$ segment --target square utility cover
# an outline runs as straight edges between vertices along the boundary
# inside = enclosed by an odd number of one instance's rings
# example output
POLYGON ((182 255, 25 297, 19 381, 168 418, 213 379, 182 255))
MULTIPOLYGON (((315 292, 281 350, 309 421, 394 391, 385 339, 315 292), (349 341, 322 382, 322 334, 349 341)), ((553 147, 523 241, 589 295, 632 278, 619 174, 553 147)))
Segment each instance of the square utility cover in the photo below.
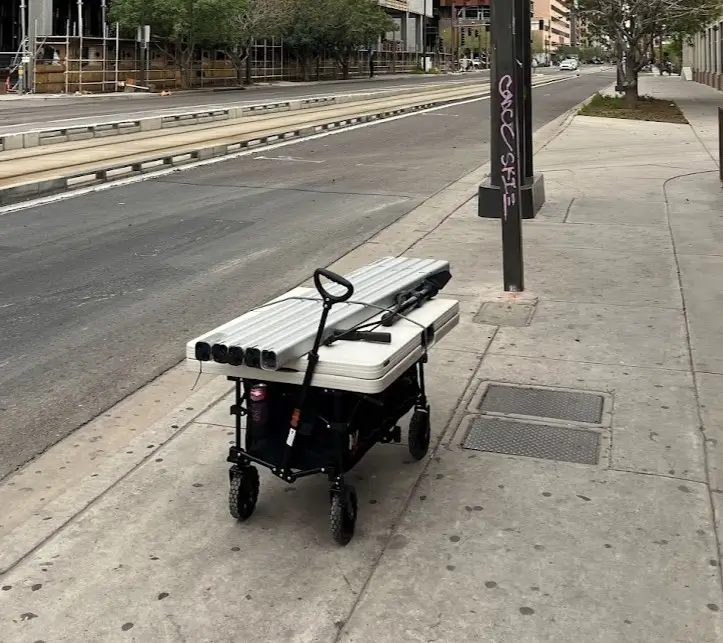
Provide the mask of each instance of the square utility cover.
POLYGON ((603 419, 604 396, 594 393, 513 386, 500 384, 490 384, 476 410, 483 413, 489 413, 535 417, 600 425, 603 419))

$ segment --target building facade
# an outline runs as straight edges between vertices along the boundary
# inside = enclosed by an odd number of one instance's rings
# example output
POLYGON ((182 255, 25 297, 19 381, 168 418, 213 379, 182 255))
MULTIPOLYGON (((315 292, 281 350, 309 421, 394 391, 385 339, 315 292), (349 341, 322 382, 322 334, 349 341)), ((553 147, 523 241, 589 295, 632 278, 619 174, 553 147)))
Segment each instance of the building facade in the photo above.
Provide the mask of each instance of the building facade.
POLYGON ((571 36, 572 36, 570 13, 563 0, 534 0, 533 30, 542 31, 541 44, 544 53, 552 53, 561 46, 568 46, 572 44, 571 36))
POLYGON ((690 76, 688 79, 702 83, 723 91, 723 15, 721 18, 693 37, 692 42, 685 44, 683 48, 683 73, 690 76))
POLYGON ((379 5, 385 8, 392 18, 397 26, 396 30, 387 34, 386 40, 395 43, 395 47, 398 51, 422 53, 425 49, 425 44, 429 45, 427 35, 433 14, 434 0, 378 0, 379 5))

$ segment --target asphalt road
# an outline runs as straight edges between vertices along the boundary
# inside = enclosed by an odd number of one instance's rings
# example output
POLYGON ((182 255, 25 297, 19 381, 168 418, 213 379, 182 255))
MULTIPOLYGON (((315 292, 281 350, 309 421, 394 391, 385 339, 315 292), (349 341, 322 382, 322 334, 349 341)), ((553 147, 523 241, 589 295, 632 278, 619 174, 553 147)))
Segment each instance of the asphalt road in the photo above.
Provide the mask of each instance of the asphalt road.
MULTIPOLYGON (((174 365, 182 358, 187 341, 308 278, 315 267, 325 266, 414 208, 421 202, 488 159, 488 101, 479 101, 371 126, 216 164, 0 216, 0 478, 174 365)), ((610 74, 594 74, 534 90, 534 126, 540 127, 612 81, 610 74)))
MULTIPOLYGON (((373 91, 378 92, 394 91, 399 89, 439 84, 469 82, 477 78, 484 82, 490 77, 487 71, 463 74, 432 76, 419 75, 405 76, 386 75, 372 79, 356 79, 348 81, 326 81, 319 83, 304 83, 253 87, 247 90, 182 92, 164 98, 157 95, 120 93, 113 95, 53 98, 31 97, 0 102, 0 135, 38 128, 70 126, 109 120, 138 118, 193 109, 255 104, 284 100, 373 91)), ((541 68, 537 73, 560 75, 559 71, 554 68, 541 68)))

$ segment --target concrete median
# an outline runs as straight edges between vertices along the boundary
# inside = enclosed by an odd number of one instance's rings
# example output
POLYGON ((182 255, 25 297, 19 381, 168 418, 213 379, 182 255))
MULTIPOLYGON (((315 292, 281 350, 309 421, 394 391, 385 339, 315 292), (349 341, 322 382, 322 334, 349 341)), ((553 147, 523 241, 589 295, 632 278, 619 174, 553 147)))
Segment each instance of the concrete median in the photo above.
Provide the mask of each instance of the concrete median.
MULTIPOLYGON (((155 132, 140 132, 124 137, 124 141, 106 141, 88 140, 58 145, 50 149, 22 150, 2 156, 8 160, 0 161, 0 205, 4 206, 66 191, 217 157, 221 157, 251 148, 420 110, 489 94, 489 84, 477 83, 407 96, 361 101, 340 106, 333 105, 303 112, 299 109, 292 114, 259 116, 232 124, 189 127, 181 131, 159 135, 155 132)), ((535 86, 568 80, 571 76, 536 82, 535 86)))
MULTIPOLYGON (((105 120, 87 124, 33 129, 28 131, 8 133, 0 135, 0 152, 9 151, 97 138, 102 139, 113 136, 124 136, 140 132, 158 131, 185 126, 227 121, 268 114, 274 114, 339 105, 382 97, 390 97, 422 93, 440 89, 440 84, 433 85, 362 91, 336 95, 318 96, 263 103, 216 106, 207 105, 191 109, 180 109, 176 112, 164 113, 145 117, 105 120)), ((478 84, 479 81, 465 81, 465 84, 478 84)), ((455 84, 445 84, 449 87, 459 86, 455 84)))

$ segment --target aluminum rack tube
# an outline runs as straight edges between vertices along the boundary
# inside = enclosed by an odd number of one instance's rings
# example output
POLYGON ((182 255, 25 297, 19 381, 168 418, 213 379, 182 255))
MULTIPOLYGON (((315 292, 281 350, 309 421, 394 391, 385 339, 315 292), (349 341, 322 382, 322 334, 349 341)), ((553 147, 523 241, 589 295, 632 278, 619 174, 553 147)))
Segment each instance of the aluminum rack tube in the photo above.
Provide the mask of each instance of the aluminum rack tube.
MULTIPOLYGON (((300 357, 308 352, 313 344, 316 328, 312 327, 292 336, 274 338, 274 342, 263 347, 261 361, 261 367, 267 370, 277 370, 292 360, 300 357)), ((440 261, 433 269, 416 275, 404 284, 399 284, 393 288, 387 288, 376 297, 375 305, 387 307, 393 304, 396 294, 402 289, 418 286, 431 274, 444 270, 449 270, 449 263, 440 261)), ((357 306, 356 311, 340 310, 338 314, 330 315, 325 331, 324 336, 328 336, 337 324, 343 323, 349 326, 365 321, 378 313, 378 308, 370 309, 357 306)))
MULTIPOLYGON (((416 266, 410 266, 410 269, 401 274, 397 271, 394 275, 389 275, 369 293, 354 294, 356 301, 365 300, 368 304, 381 305, 381 298, 387 300, 384 305, 391 305, 396 295, 405 290, 419 285, 430 276, 440 271, 449 269, 449 264, 445 262, 432 260, 420 260, 416 266)), ((319 324, 316 316, 301 327, 297 325, 287 329, 282 329, 271 338, 267 338, 263 345, 259 346, 264 351, 274 352, 279 345, 292 344, 301 337, 308 336, 313 337, 319 324)), ((355 304, 342 308, 337 308, 329 317, 328 324, 338 324, 352 316, 363 321, 362 313, 370 311, 359 304, 355 304), (349 310, 353 306, 357 310, 349 310)), ((269 358, 269 364, 276 362, 270 353, 269 358)), ((273 371, 276 367, 269 366, 273 371)))
MULTIPOLYGON (((235 345, 242 340, 246 344, 251 346, 257 341, 261 340, 267 334, 276 332, 285 321, 296 327, 308 315, 318 316, 319 306, 322 302, 320 296, 317 302, 301 300, 291 300, 263 308, 265 313, 248 317, 231 330, 215 338, 215 342, 225 344, 229 346, 235 345)), ((389 258, 369 265, 345 277, 355 286, 355 293, 361 288, 365 289, 378 281, 379 277, 386 275, 388 270, 401 263, 398 258, 389 258)), ((337 294, 334 290, 342 290, 338 287, 334 289, 332 283, 329 287, 331 294, 337 294)))
MULTIPOLYGON (((320 313, 319 305, 323 302, 320 298, 316 301, 295 300, 288 302, 297 305, 283 312, 279 315, 271 315, 260 320, 254 315, 245 326, 238 325, 234 328, 232 335, 218 336, 211 350, 211 354, 215 362, 237 365, 244 363, 251 367, 260 367, 261 350, 255 345, 265 340, 266 336, 276 334, 285 329, 291 331, 298 328, 303 322, 315 323, 320 313)), ((367 271, 364 278, 356 281, 364 284, 364 292, 372 292, 375 284, 385 279, 384 266, 375 266, 375 273, 367 271)))
MULTIPOLYGON (((378 304, 378 298, 397 293, 407 289, 412 285, 417 285, 430 276, 448 267, 448 263, 435 260, 413 260, 401 269, 388 270, 378 275, 362 289, 354 292, 357 300, 365 300, 371 304, 378 304)), ((309 334, 314 335, 318 326, 320 312, 317 305, 317 309, 299 319, 293 319, 288 323, 277 326, 275 323, 269 331, 264 330, 262 336, 254 334, 253 338, 249 337, 240 338, 237 345, 243 344, 247 357, 247 366, 260 367, 261 353, 266 349, 272 349, 284 340, 293 341, 309 334)), ((357 316, 366 308, 359 304, 340 306, 328 318, 338 324, 352 314, 357 316)))
MULTIPOLYGON (((258 346, 262 346, 268 339, 285 333, 289 334, 296 333, 303 327, 310 326, 315 327, 319 320, 321 299, 314 302, 307 302, 296 300, 298 304, 311 304, 311 306, 299 306, 297 310, 283 314, 280 319, 272 317, 263 323, 258 322, 255 317, 248 318, 248 326, 234 328, 233 334, 217 341, 228 346, 243 347, 253 353, 253 349, 258 346)), ((408 275, 419 273, 420 267, 419 262, 424 260, 414 260, 406 265, 399 268, 395 266, 375 266, 375 272, 369 271, 362 279, 350 280, 355 286, 355 296, 362 299, 374 296, 382 285, 406 279, 408 275)))

